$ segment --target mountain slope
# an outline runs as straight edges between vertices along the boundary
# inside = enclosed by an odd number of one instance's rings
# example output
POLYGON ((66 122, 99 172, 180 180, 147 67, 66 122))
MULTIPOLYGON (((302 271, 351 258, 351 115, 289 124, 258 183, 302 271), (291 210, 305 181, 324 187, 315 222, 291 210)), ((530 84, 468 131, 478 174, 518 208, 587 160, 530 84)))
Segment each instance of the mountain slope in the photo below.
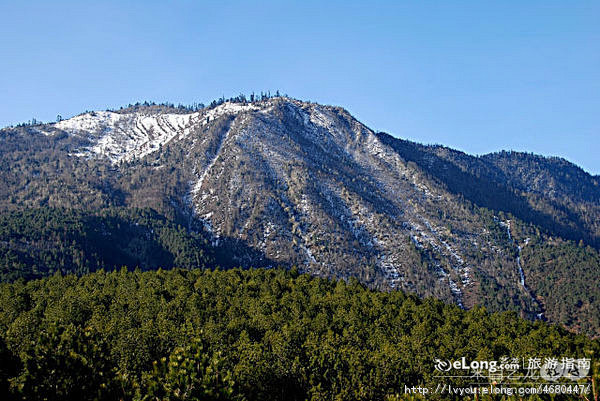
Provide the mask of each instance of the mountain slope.
MULTIPOLYGON (((442 147, 427 147, 372 131, 342 109, 284 98, 273 98, 251 103, 229 102, 186 114, 174 109, 139 108, 132 110, 87 113, 59 123, 6 129, 1 134, 0 207, 4 210, 44 206, 98 210, 109 207, 151 208, 191 230, 209 232, 211 244, 229 255, 233 263, 244 266, 294 265, 314 275, 328 277, 355 277, 373 287, 402 289, 424 296, 433 296, 469 308, 481 303, 492 310, 517 310, 532 318, 539 316, 580 328, 578 322, 586 316, 576 310, 576 300, 567 308, 579 317, 569 322, 547 308, 546 299, 536 292, 538 281, 532 282, 529 273, 540 269, 528 266, 520 252, 528 238, 547 245, 553 236, 598 246, 598 180, 566 162, 513 153, 474 157, 442 147), (549 182, 554 190, 546 195, 549 182)), ((561 268, 555 281, 566 280, 578 288, 577 279, 561 268)), ((598 266, 593 264, 590 274, 597 277, 598 266)), ((595 306, 600 298, 588 293, 595 306)))
POLYGON ((45 208, 4 213, 0 218, 0 275, 3 282, 20 278, 35 279, 50 275, 56 272, 84 274, 101 269, 113 269, 125 266, 149 269, 180 267, 208 267, 217 265, 217 257, 202 235, 190 233, 151 210, 121 209, 109 209, 96 214, 80 211, 45 208))
POLYGON ((558 158, 548 158, 531 154, 515 152, 500 152, 476 157, 441 146, 426 146, 408 141, 397 139, 383 133, 378 133, 379 138, 393 148, 404 158, 415 163, 433 178, 444 184, 449 191, 462 195, 471 202, 491 209, 504 211, 540 226, 552 233, 576 241, 581 239, 597 248, 600 244, 600 181, 566 160, 558 158))

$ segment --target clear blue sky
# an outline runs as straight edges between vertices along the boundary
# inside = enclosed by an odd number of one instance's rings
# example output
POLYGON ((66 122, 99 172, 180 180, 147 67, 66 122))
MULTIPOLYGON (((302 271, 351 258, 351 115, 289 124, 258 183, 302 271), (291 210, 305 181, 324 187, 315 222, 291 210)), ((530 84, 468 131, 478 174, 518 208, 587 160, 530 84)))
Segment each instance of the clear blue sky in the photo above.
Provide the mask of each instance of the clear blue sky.
POLYGON ((208 102, 217 97, 279 89, 293 97, 346 107, 351 113, 372 128, 423 143, 439 143, 475 154, 511 149, 565 157, 594 174, 600 173, 600 1, 390 1, 386 2, 320 1, 241 2, 225 1, 93 1, 4 1, 0 2, 0 127, 32 119, 54 120, 59 113, 65 118, 86 110, 111 108, 146 100, 180 103, 208 102))

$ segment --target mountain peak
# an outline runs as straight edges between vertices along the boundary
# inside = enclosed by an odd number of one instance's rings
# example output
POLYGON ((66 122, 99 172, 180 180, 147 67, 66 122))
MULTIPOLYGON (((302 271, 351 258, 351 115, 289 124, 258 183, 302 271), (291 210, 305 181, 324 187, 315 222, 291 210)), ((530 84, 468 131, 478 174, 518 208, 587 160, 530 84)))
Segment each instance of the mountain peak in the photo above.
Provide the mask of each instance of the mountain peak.
MULTIPOLYGON (((558 320, 559 308, 547 308, 553 295, 543 293, 552 275, 540 275, 528 261, 543 246, 562 246, 560 241, 573 240, 596 246, 600 241, 598 180, 567 164, 516 153, 476 157, 441 146, 425 146, 372 131, 342 108, 280 97, 251 102, 226 102, 197 110, 145 105, 114 111, 89 112, 57 123, 9 129, 2 136, 4 157, 11 162, 0 183, 10 188, 0 204, 9 209, 18 201, 30 205, 93 208, 120 206, 155 209, 193 232, 206 231, 209 243, 229 258, 228 266, 295 266, 316 276, 356 278, 374 288, 407 290, 422 296, 433 296, 468 308, 481 303, 493 310, 518 309, 532 318, 540 314, 558 320), (27 184, 16 185, 26 176, 27 184)), ((581 277, 589 276, 583 263, 581 277)), ((580 280, 577 275, 568 274, 569 280, 580 280)))
POLYGON ((323 125, 329 119, 326 115, 333 111, 349 116, 343 109, 304 102, 286 97, 279 97, 249 102, 237 102, 227 101, 216 106, 193 111, 182 111, 181 109, 158 106, 138 106, 117 111, 91 111, 55 123, 38 126, 36 130, 46 135, 53 135, 64 133, 81 139, 83 146, 73 152, 74 156, 107 158, 113 163, 126 162, 138 158, 142 158, 156 151, 173 141, 180 140, 193 133, 201 132, 205 126, 223 118, 234 118, 244 113, 252 113, 273 114, 277 109, 280 114, 287 108, 296 114, 317 113, 317 119, 313 122, 323 125))

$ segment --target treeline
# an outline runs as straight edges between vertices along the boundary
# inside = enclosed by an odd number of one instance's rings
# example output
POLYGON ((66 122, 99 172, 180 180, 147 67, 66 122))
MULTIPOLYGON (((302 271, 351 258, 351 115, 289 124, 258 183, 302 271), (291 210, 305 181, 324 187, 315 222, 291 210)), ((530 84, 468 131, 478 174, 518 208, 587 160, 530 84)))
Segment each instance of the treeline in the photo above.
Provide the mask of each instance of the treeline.
POLYGON ((245 103, 250 102, 267 100, 273 98, 281 97, 282 96, 287 97, 287 94, 281 95, 279 89, 273 94, 269 91, 263 92, 262 90, 259 95, 253 92, 248 96, 241 94, 235 97, 231 97, 227 99, 224 96, 218 99, 211 102, 209 106, 211 108, 218 106, 226 102, 241 103, 245 103))
POLYGON ((287 98, 287 94, 282 95, 278 89, 273 94, 269 91, 262 91, 258 94, 253 92, 249 95, 241 94, 227 98, 224 96, 213 100, 207 105, 201 102, 194 102, 187 105, 180 103, 176 105, 171 102, 166 102, 158 103, 151 101, 138 102, 121 107, 117 110, 109 109, 106 111, 116 111, 121 112, 136 111, 145 108, 151 108, 158 111, 175 111, 181 113, 197 112, 206 108, 213 108, 228 102, 245 104, 249 102, 262 101, 283 96, 287 98))
MULTIPOLYGON (((194 102, 190 104, 184 104, 180 103, 176 105, 171 102, 163 102, 157 103, 153 101, 149 101, 130 103, 126 106, 122 106, 118 109, 107 109, 107 111, 135 111, 144 108, 152 107, 156 109, 173 110, 183 113, 195 112, 207 108, 213 108, 226 102, 243 103, 266 100, 278 97, 288 97, 287 93, 282 95, 278 89, 272 94, 270 90, 258 93, 253 92, 249 95, 241 94, 227 98, 223 96, 210 102, 208 106, 201 102, 194 102)), ((15 125, 14 127, 30 127, 46 124, 45 122, 32 118, 32 119, 15 125)), ((61 122, 64 118, 59 113, 56 118, 56 122, 61 122)), ((84 113, 91 113, 87 109, 84 113)), ((13 127, 11 124, 7 127, 13 127)))
MULTIPOLYGON (((97 272, 80 277, 57 275, 41 280, 0 285, 0 378, 4 399, 53 400, 121 399, 128 400, 198 399, 205 400, 391 400, 403 397, 405 386, 422 385, 435 387, 440 380, 433 359, 499 360, 501 356, 522 357, 592 357, 600 352, 600 342, 539 322, 530 322, 517 318, 514 313, 488 314, 480 307, 467 312, 431 299, 421 300, 398 291, 382 292, 368 290, 356 281, 331 281, 279 270, 179 270, 143 272, 122 270, 109 273, 97 272)), ((452 384, 461 385, 460 379, 454 379, 452 384)))

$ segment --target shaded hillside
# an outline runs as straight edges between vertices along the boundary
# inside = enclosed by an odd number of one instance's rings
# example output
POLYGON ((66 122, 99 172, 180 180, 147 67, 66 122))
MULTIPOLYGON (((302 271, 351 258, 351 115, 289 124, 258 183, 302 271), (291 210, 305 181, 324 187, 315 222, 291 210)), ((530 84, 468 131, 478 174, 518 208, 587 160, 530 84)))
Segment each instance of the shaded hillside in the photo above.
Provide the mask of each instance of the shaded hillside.
POLYGON ((11 281, 19 278, 34 279, 58 273, 84 274, 101 269, 110 270, 124 266, 152 269, 179 267, 195 268, 214 267, 217 263, 214 250, 202 235, 189 232, 151 210, 121 209, 111 209, 94 214, 81 211, 44 208, 6 213, 0 216, 0 281, 11 281))
POLYGON ((600 181, 566 160, 558 158, 548 158, 532 154, 516 152, 501 152, 476 157, 441 146, 427 146, 393 137, 383 133, 378 133, 379 138, 393 148, 406 160, 415 163, 452 192, 460 195, 470 202, 491 209, 510 213, 522 220, 535 224, 553 234, 575 241, 581 240, 595 247, 600 246, 600 181))

